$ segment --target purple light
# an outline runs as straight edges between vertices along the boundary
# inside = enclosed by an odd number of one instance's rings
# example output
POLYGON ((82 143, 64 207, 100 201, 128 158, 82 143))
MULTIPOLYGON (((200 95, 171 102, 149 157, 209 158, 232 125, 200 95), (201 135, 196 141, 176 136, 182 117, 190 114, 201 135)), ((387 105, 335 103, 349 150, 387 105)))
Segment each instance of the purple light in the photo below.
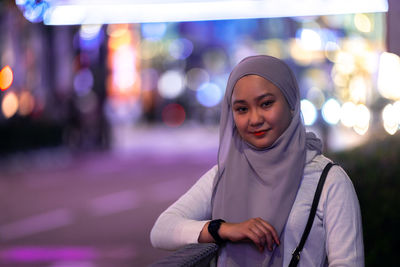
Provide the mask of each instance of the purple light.
POLYGON ((95 260, 100 256, 96 249, 89 247, 61 247, 57 248, 41 247, 16 247, 1 251, 0 252, 0 259, 10 261, 27 262, 53 261, 58 260, 95 260))

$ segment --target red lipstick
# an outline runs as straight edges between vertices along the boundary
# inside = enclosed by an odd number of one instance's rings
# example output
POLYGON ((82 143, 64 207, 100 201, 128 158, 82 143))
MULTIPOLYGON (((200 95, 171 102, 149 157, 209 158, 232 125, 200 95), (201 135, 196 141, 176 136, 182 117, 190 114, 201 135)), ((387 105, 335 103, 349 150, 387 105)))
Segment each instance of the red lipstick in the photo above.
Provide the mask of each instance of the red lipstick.
POLYGON ((256 136, 261 136, 265 134, 267 132, 265 131, 261 131, 257 132, 252 133, 256 136))

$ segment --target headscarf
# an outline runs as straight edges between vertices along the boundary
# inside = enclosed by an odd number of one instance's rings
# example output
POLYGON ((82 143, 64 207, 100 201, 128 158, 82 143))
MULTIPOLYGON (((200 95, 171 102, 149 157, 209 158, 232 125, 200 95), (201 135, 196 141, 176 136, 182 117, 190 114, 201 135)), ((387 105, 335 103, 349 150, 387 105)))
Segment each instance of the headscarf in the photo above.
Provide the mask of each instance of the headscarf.
POLYGON ((285 225, 296 196, 303 174, 307 149, 315 150, 321 154, 322 145, 320 140, 312 133, 306 133, 302 120, 300 109, 300 95, 298 85, 294 75, 290 68, 282 61, 271 56, 259 55, 245 58, 234 68, 229 77, 225 94, 222 105, 220 124, 220 140, 218 156, 218 172, 215 180, 212 201, 212 219, 223 219, 228 222, 237 223, 245 221, 251 218, 260 217, 272 225, 276 230, 280 238, 281 245, 271 252, 266 249, 261 254, 253 244, 241 242, 235 243, 228 242, 224 248, 228 266, 282 266, 283 256, 284 238, 283 234, 285 225), (240 137, 234 123, 231 103, 231 99, 234 87, 238 80, 247 75, 258 75, 268 80, 281 90, 293 112, 293 117, 288 127, 270 147, 263 149, 259 149, 249 144, 240 137))

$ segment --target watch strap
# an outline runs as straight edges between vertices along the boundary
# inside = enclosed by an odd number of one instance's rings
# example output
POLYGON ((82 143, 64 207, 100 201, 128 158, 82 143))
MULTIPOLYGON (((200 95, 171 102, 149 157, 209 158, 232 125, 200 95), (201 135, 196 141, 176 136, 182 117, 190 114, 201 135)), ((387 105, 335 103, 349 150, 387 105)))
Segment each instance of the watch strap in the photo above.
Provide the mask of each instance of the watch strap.
POLYGON ((214 220, 210 221, 209 225, 208 226, 208 231, 214 239, 215 240, 217 244, 221 244, 227 242, 221 238, 218 232, 221 225, 221 224, 225 222, 225 221, 221 219, 216 219, 218 220, 214 220))

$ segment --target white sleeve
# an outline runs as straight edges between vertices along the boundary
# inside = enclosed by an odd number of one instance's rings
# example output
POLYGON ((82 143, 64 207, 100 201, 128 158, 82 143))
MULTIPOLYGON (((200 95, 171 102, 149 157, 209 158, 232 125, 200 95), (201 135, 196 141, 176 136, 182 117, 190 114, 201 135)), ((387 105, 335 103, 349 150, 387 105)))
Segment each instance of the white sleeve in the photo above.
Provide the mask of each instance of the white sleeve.
POLYGON ((157 220, 151 231, 150 236, 151 242, 154 247, 163 249, 174 250, 191 243, 198 243, 198 237, 203 227, 211 218, 211 199, 214 179, 216 175, 218 166, 216 165, 206 173, 182 196, 162 213, 157 220))
POLYGON ((342 168, 333 166, 327 177, 327 184, 324 221, 326 234, 326 249, 328 261, 330 267, 338 266, 342 266, 360 267, 364 266, 364 254, 361 216, 359 204, 352 182, 342 168))

